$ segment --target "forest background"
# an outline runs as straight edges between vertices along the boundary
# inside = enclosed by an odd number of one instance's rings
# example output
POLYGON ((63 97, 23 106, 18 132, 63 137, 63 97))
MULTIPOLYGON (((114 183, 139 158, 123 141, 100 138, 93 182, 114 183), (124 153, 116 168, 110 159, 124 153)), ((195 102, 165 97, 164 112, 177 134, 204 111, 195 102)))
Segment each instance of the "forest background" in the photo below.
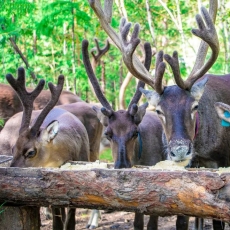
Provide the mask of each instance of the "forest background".
MULTIPOLYGON (((12 73, 15 77, 18 67, 22 66, 26 68, 28 86, 33 87, 39 79, 44 78, 46 82, 50 81, 56 83, 58 75, 63 74, 65 78, 65 89, 72 91, 88 102, 97 102, 89 83, 82 59, 81 48, 81 41, 88 38, 91 50, 95 45, 94 38, 98 39, 100 47, 104 47, 107 36, 101 27, 96 16, 86 0, 49 1, 45 0, 0 0, 0 83, 6 83, 5 74, 12 73)), ((186 78, 194 64, 200 40, 191 33, 191 28, 197 28, 195 15, 200 12, 200 6, 209 7, 209 1, 193 0, 114 0, 113 9, 112 27, 118 32, 121 17, 125 17, 131 22, 140 24, 141 28, 140 34, 141 42, 137 51, 138 57, 143 58, 143 45, 147 40, 151 44, 153 53, 161 50, 171 55, 174 50, 178 50, 182 77, 186 78)), ((126 108, 135 91, 137 81, 129 73, 122 60, 120 52, 112 43, 110 49, 98 64, 95 70, 103 91, 109 101, 115 109, 126 108)), ((218 59, 209 72, 216 74, 230 73, 230 0, 220 0, 216 22, 216 27, 220 43, 220 51, 218 59)), ((173 82, 171 70, 168 65, 165 75, 165 84, 172 84, 173 82)), ((151 68, 152 75, 154 75, 155 62, 153 57, 151 68)))

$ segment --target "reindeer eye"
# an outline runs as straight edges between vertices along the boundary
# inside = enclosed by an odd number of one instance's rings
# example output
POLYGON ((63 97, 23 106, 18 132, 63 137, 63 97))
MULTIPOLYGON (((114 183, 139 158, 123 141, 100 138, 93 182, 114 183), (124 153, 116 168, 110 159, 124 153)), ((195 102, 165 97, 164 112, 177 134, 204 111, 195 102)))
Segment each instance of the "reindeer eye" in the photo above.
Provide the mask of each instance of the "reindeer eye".
POLYGON ((136 130, 133 134, 133 137, 136 138, 138 136, 139 132, 137 131, 136 130))
POLYGON ((161 110, 156 110, 156 113, 159 115, 163 115, 163 112, 159 111, 161 110))
POLYGON ((193 107, 193 111, 198 109, 198 105, 197 105, 193 107))
POLYGON ((28 151, 25 155, 26 159, 28 157, 29 158, 33 158, 36 154, 37 152, 35 148, 34 150, 32 150, 28 151))
POLYGON ((112 139, 112 133, 107 131, 106 130, 104 134, 108 140, 112 139))

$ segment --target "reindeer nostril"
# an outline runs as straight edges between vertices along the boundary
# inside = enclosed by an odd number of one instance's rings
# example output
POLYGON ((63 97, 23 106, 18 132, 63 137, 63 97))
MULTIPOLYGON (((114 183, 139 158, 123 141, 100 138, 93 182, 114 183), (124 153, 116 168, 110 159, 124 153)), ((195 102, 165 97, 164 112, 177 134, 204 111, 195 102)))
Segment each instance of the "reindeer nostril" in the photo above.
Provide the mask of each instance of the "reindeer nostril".
POLYGON ((175 157, 176 156, 172 151, 170 152, 171 156, 175 157))
POLYGON ((190 155, 191 151, 191 144, 189 144, 189 149, 187 153, 186 154, 186 155, 190 155))

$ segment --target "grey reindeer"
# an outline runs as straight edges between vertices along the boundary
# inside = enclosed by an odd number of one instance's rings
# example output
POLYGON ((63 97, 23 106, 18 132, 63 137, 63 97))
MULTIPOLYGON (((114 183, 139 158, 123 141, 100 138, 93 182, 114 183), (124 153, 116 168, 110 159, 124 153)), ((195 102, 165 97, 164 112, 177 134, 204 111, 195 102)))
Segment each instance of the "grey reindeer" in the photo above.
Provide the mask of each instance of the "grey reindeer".
MULTIPOLYGON (((155 112, 146 111, 148 104, 148 102, 138 107, 137 104, 141 96, 139 89, 140 86, 144 87, 144 83, 140 81, 138 83, 137 89, 129 105, 127 110, 122 110, 114 111, 100 89, 100 87, 91 65, 88 52, 88 41, 83 39, 82 46, 83 60, 89 78, 93 86, 98 99, 102 103, 101 116, 101 120, 105 128, 105 135, 108 139, 110 141, 114 163, 114 167, 117 169, 125 168, 129 168, 136 164, 143 165, 154 165, 158 162, 164 159, 162 140, 162 127, 158 118, 155 112)), ((144 214, 135 212, 134 225, 135 229, 143 229, 143 220, 144 214)), ((145 66, 149 69, 151 61, 151 48, 149 43, 145 43, 145 66)), ((148 229, 153 229, 157 225, 158 217, 154 215, 151 215, 148 224, 148 229)))

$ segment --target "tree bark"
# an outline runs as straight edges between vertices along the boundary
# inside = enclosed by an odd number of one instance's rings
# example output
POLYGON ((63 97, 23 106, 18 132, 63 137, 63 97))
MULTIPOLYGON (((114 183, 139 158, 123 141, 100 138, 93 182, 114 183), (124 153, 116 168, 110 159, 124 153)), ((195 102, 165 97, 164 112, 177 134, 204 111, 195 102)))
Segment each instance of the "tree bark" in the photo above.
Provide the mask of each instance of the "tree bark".
POLYGON ((51 205, 59 207, 76 207, 104 209, 122 210, 147 214, 153 213, 160 216, 177 215, 185 215, 218 219, 228 222, 230 221, 230 173, 222 173, 220 176, 217 172, 194 169, 196 171, 166 171, 143 169, 99 169, 77 170, 70 170, 42 168, 0 168, 0 203, 7 201, 7 205, 47 206, 51 205))

